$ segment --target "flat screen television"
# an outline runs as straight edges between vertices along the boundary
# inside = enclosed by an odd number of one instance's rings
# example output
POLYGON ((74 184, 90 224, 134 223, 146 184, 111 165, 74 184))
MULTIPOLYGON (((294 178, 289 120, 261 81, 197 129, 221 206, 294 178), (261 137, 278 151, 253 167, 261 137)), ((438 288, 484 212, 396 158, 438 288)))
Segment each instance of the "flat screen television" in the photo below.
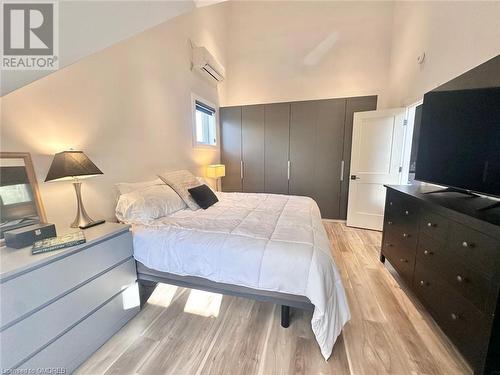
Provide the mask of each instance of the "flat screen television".
POLYGON ((500 197, 500 87, 459 90, 431 91, 425 95, 422 110, 422 120, 419 139, 415 178, 420 181, 432 183, 471 192, 500 197))

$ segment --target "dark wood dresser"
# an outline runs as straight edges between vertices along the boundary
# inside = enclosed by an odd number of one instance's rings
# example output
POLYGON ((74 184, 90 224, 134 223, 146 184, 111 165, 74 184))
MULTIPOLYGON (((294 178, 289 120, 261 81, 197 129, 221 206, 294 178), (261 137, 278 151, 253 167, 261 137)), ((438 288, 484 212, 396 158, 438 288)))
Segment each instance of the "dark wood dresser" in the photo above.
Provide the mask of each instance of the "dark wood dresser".
POLYGON ((500 314, 499 298, 500 276, 500 209, 477 210, 490 204, 492 200, 455 193, 426 193, 437 189, 430 186, 406 185, 402 186, 387 186, 381 257, 381 261, 388 260, 416 294, 438 324, 468 361, 476 374, 500 374, 500 314))

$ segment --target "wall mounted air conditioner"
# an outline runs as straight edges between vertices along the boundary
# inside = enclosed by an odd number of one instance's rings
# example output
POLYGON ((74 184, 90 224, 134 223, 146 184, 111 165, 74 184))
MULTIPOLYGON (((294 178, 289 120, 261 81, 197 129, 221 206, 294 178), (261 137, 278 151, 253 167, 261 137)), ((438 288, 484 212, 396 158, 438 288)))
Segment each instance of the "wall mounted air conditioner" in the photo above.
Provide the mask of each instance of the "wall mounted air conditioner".
POLYGON ((215 80, 216 82, 220 82, 224 80, 225 72, 224 68, 215 58, 205 47, 194 47, 192 51, 192 68, 198 70, 205 76, 212 80, 215 80))

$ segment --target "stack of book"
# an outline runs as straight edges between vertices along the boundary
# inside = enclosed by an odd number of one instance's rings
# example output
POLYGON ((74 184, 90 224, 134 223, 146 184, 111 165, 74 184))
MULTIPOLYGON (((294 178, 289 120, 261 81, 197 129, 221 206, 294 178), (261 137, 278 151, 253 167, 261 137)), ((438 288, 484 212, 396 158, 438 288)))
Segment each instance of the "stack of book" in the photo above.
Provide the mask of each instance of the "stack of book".
POLYGON ((83 231, 79 231, 65 235, 46 239, 35 242, 32 249, 32 254, 37 254, 61 249, 85 243, 86 241, 83 231))

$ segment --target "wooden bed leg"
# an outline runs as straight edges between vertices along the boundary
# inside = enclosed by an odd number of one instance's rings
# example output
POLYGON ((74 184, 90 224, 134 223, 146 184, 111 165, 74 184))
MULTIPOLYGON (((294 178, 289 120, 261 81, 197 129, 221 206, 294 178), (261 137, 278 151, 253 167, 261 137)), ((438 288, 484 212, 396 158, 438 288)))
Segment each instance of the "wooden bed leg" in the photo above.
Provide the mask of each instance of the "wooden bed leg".
POLYGON ((146 280, 138 280, 139 293, 140 299, 140 308, 142 309, 144 305, 154 291, 156 287, 157 283, 155 282, 150 281, 146 280))
POLYGON ((288 328, 290 323, 290 307, 288 306, 282 305, 281 308, 281 326, 284 328, 288 328))
POLYGON ((380 257, 380 262, 385 263, 386 258, 385 257, 381 252, 380 257))

